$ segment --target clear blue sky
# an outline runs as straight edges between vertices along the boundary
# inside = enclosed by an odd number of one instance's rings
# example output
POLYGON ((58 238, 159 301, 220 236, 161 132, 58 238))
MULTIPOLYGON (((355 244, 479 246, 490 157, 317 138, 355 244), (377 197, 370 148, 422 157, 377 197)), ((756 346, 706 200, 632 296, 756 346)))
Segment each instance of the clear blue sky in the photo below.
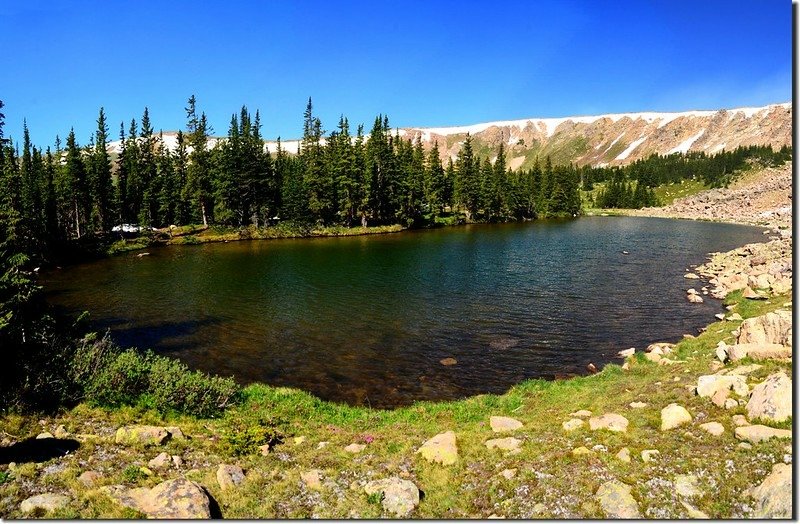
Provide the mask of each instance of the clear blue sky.
POLYGON ((6 135, 21 139, 22 119, 27 118, 34 142, 45 146, 74 126, 80 143, 88 142, 100 106, 105 106, 114 138, 121 120, 138 119, 147 105, 156 129, 172 130, 184 127, 186 99, 194 93, 217 133, 225 134, 231 114, 243 104, 262 112, 263 132, 267 138, 300 136, 306 99, 310 95, 326 130, 333 129, 341 113, 369 128, 377 112, 388 113, 392 126, 446 126, 507 119, 654 110, 670 111, 763 105, 791 100, 791 3, 785 0, 741 1, 571 1, 567 0, 443 1, 226 1, 142 0, 129 2, 6 0, 0 10, 0 99, 6 103, 6 135))

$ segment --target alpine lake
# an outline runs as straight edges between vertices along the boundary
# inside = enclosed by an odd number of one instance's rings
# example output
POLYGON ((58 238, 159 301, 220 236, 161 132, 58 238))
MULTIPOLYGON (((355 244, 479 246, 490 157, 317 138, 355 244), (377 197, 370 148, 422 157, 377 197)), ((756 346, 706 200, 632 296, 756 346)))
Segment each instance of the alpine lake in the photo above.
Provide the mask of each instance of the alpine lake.
POLYGON ((554 379, 587 373, 587 364, 622 363, 616 352, 631 347, 641 350, 654 341, 676 341, 713 321, 713 314, 723 311, 721 302, 705 295, 703 304, 689 304, 685 290, 704 286, 703 281, 683 279, 688 269, 705 261, 707 254, 765 240, 761 228, 707 222, 631 217, 584 217, 579 219, 455 227, 381 235, 237 242, 152 248, 141 258, 135 252, 48 272, 41 277, 49 302, 72 316, 89 310, 92 328, 101 333, 108 329, 116 342, 176 357, 194 369, 234 377, 242 383, 257 382, 303 389, 327 400, 383 408, 407 405, 416 400, 448 400, 483 393, 502 393, 515 384, 530 378, 554 379))

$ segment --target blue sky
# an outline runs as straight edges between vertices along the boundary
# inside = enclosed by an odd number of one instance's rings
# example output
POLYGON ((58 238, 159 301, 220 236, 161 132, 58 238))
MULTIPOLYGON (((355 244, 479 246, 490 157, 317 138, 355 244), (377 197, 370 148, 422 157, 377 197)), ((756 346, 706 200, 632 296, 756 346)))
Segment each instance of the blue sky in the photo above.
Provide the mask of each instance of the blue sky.
POLYGON ((265 138, 300 136, 306 99, 311 96, 326 131, 334 128, 341 113, 368 128, 377 113, 387 113, 393 126, 445 126, 511 119, 643 111, 671 111, 764 105, 791 100, 791 4, 784 0, 744 1, 514 1, 412 1, 320 2, 280 1, 204 2, 179 0, 122 2, 7 0, 0 12, 0 47, 4 53, 0 72, 0 99, 6 103, 6 135, 21 139, 22 119, 27 118, 34 142, 45 146, 74 126, 81 144, 92 134, 99 107, 104 105, 115 137, 121 120, 138 119, 147 105, 156 129, 173 130, 185 126, 184 105, 193 92, 218 134, 225 134, 231 114, 244 104, 261 112, 265 138))

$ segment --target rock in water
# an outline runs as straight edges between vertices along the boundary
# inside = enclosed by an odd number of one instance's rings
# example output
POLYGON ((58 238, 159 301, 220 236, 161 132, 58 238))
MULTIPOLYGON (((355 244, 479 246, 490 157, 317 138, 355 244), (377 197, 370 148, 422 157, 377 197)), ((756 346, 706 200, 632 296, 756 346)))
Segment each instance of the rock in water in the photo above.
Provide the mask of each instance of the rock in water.
POLYGON ((764 382, 754 388, 750 399, 746 407, 749 419, 761 418, 777 422, 786 421, 792 414, 792 382, 783 371, 769 376, 764 382))
POLYGON ((51 493, 46 493, 34 496, 24 499, 20 506, 20 510, 24 513, 30 513, 37 509, 41 509, 48 512, 64 508, 69 504, 70 500, 69 496, 51 493))
POLYGON ((632 487, 617 480, 613 480, 604 483, 600 486, 595 495, 607 518, 616 519, 637 519, 642 517, 639 511, 636 501, 631 494, 632 487))
POLYGON ((184 479, 175 479, 162 482, 151 489, 143 488, 130 489, 120 485, 104 487, 100 489, 118 503, 146 514, 149 518, 158 519, 211 519, 211 501, 205 489, 197 483, 184 479))
POLYGON ((780 463, 774 465, 771 472, 760 485, 750 490, 750 495, 755 499, 756 505, 754 514, 755 518, 792 518, 792 466, 780 463))
POLYGON ((236 465, 221 464, 218 468, 216 475, 217 481, 221 489, 227 489, 235 487, 243 481, 245 476, 242 468, 236 465))
POLYGON ((688 423, 692 421, 692 415, 683 407, 673 403, 662 409, 661 414, 661 430, 666 431, 688 423))
POLYGON ((514 431, 523 427, 523 423, 513 418, 500 416, 490 416, 490 425, 493 432, 505 432, 514 431))
POLYGON ((451 366, 457 364, 457 360, 456 359, 451 357, 450 357, 445 358, 440 360, 440 364, 444 365, 445 366, 451 366))
POLYGON ((427 441, 418 449, 417 453, 420 453, 426 460, 444 465, 450 465, 456 462, 458 455, 455 432, 448 431, 437 435, 427 441))
POLYGON ((406 517, 418 506, 420 499, 420 493, 418 488, 413 482, 396 477, 389 477, 391 478, 368 482, 364 489, 367 494, 382 493, 383 497, 381 502, 384 509, 388 512, 400 518, 406 517))

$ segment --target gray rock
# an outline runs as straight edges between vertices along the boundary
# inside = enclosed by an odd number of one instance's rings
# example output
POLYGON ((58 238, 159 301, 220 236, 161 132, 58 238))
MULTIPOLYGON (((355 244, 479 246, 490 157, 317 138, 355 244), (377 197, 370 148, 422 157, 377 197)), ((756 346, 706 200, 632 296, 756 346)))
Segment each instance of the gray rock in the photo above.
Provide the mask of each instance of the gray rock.
POLYGON ((407 517, 418 506, 420 499, 420 495, 419 490, 413 482, 396 477, 389 478, 370 482, 364 488, 367 494, 382 493, 382 499, 381 503, 384 509, 395 516, 401 518, 407 517))
POLYGON ((612 480, 602 484, 596 492, 595 497, 603 510, 607 518, 618 519, 635 519, 642 518, 636 502, 631 493, 633 487, 616 480, 612 480))
POLYGON ((125 426, 118 429, 115 436, 115 442, 119 444, 136 445, 134 444, 151 445, 161 445, 170 437, 170 433, 163 427, 143 425, 141 426, 125 426))
POLYGON ((221 489, 227 489, 236 487, 244 480, 245 476, 241 467, 237 465, 221 464, 218 468, 216 474, 217 481, 221 489))
POLYGON ((30 497, 22 501, 20 505, 20 510, 24 513, 29 513, 39 509, 49 512, 67 507, 71 500, 70 497, 64 495, 51 493, 42 494, 30 497))
POLYGON ((489 449, 495 449, 495 448, 506 451, 512 451, 518 449, 520 446, 522 441, 513 437, 507 437, 500 439, 492 439, 485 442, 485 446, 489 449))
POLYGON ((750 399, 746 407, 749 419, 754 419, 760 418, 778 422, 786 421, 792 414, 792 380, 783 372, 770 375, 764 382, 754 388, 750 399))
POLYGON ((589 420, 589 425, 591 430, 596 430, 603 429, 614 432, 626 432, 629 422, 624 416, 614 413, 608 413, 598 417, 591 417, 589 420))
POLYGON ((513 418, 501 416, 492 416, 490 419, 490 425, 493 432, 507 432, 514 431, 523 427, 523 423, 513 418))
POLYGON ((120 485, 103 487, 99 489, 117 503, 144 513, 150 518, 157 519, 211 519, 211 501, 205 489, 197 483, 182 478, 162 482, 151 489, 145 488, 136 488, 130 489, 120 485))
POLYGON ((444 465, 454 464, 458 457, 455 432, 450 431, 438 434, 427 441, 419 448, 417 452, 430 462, 435 462, 444 465))
POLYGON ((774 465, 771 472, 760 485, 750 490, 750 494, 757 504, 754 513, 755 518, 792 518, 792 465, 778 463, 774 465))
POLYGON ((162 452, 154 458, 148 462, 148 467, 155 469, 159 469, 164 467, 168 465, 171 461, 171 457, 166 452, 162 452))

